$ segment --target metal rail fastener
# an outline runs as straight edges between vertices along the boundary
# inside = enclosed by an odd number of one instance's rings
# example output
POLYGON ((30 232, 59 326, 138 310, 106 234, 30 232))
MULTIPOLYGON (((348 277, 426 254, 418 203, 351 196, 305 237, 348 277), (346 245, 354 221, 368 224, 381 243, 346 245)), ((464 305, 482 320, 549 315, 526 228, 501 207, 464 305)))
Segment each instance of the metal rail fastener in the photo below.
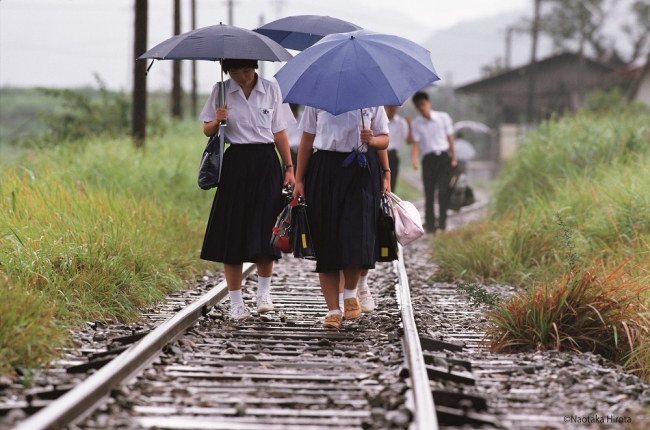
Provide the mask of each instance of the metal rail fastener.
MULTIPOLYGON (((138 342, 111 361, 76 387, 38 412, 16 426, 14 430, 22 430, 61 429, 93 410, 100 402, 117 385, 133 376, 154 359, 165 345, 179 337, 201 317, 204 311, 222 300, 227 294, 227 286, 224 280, 199 299, 163 323, 138 342)), ((243 268, 243 276, 249 275, 256 265, 251 263, 244 263, 243 268)))
POLYGON ((403 258, 403 247, 399 244, 399 259, 393 262, 394 267, 398 274, 399 283, 396 287, 402 317, 406 357, 408 362, 412 389, 415 405, 415 413, 414 422, 418 430, 439 430, 434 402, 429 382, 429 380, 417 329, 414 319, 410 293, 410 289, 403 258))

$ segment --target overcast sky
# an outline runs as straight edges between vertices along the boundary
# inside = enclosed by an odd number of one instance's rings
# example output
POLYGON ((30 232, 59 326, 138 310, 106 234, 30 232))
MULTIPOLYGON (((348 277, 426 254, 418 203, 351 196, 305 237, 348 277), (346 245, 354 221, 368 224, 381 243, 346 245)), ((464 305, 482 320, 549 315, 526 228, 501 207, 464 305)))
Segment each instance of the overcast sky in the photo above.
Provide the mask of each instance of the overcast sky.
MULTIPOLYGON (((132 84, 133 50, 133 0, 0 0, 0 86, 23 86, 77 87, 96 84, 93 76, 96 72, 112 89, 130 90, 132 84)), ((372 30, 398 35, 420 43, 430 38, 433 32, 464 22, 514 11, 530 12, 533 0, 239 0, 235 0, 234 25, 250 29, 283 16, 307 14, 328 15, 343 19, 372 30)), ((149 0, 149 34, 147 46, 151 47, 172 36, 172 0, 149 0)), ((228 21, 227 0, 197 0, 197 28, 228 21)), ((171 62, 155 63, 148 77, 148 89, 168 89, 171 85, 171 62)), ((218 66, 209 62, 199 62, 199 79, 200 91, 209 91, 218 75, 218 66)), ((181 32, 190 31, 189 0, 181 0, 184 16, 181 32)), ((264 67, 264 75, 270 78, 278 66, 267 63, 264 67)), ((189 62, 184 62, 184 82, 189 82, 189 62)))

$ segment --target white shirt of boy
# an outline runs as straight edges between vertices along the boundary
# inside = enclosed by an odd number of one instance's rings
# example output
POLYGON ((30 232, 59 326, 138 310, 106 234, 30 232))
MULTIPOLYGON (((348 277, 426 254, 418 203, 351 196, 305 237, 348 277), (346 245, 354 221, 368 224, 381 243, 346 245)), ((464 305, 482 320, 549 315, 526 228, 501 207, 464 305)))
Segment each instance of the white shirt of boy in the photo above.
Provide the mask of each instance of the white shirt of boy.
POLYGON ((430 110, 430 120, 421 115, 411 121, 411 131, 413 140, 418 142, 419 155, 423 157, 428 154, 433 153, 438 155, 443 152, 449 150, 449 145, 448 136, 453 135, 453 125, 451 117, 445 112, 430 110))
MULTIPOLYGON (((365 152, 365 145, 361 146, 360 135, 362 128, 361 111, 358 109, 340 114, 335 116, 325 111, 310 107, 306 107, 301 118, 299 128, 303 131, 315 135, 313 147, 316 149, 340 152, 350 152, 359 149, 365 152)), ((362 109, 365 127, 370 129, 375 136, 389 133, 388 119, 383 106, 362 109)))
POLYGON ((408 137, 409 127, 408 123, 405 118, 395 114, 388 124, 389 130, 389 144, 387 150, 399 150, 408 137))
MULTIPOLYGON (((238 144, 257 143, 270 143, 274 142, 273 134, 286 129, 289 125, 297 123, 288 104, 282 103, 282 96, 279 86, 275 83, 258 76, 257 82, 247 100, 239 84, 230 79, 225 82, 225 104, 227 104, 228 116, 233 119, 227 121, 225 138, 226 142, 238 144)), ((219 87, 218 83, 213 86, 211 94, 204 107, 199 117, 200 121, 209 122, 215 119, 219 87)))

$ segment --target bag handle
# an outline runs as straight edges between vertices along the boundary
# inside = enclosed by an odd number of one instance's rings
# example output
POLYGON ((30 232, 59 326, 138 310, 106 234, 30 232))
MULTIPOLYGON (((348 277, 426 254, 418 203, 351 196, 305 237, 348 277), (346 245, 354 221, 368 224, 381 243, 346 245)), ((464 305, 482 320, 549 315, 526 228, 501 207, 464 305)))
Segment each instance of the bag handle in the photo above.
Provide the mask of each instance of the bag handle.
POLYGON ((396 204, 399 204, 403 202, 399 197, 392 192, 389 192, 388 195, 392 201, 396 204))

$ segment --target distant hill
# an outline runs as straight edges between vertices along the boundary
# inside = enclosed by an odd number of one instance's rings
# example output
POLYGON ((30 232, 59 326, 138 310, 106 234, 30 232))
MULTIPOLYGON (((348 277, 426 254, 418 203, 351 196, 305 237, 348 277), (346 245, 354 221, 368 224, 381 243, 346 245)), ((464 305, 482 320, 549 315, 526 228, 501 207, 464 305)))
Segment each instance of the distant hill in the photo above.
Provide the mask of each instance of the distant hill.
MULTIPOLYGON (((423 41, 422 45, 431 51, 433 63, 441 79, 441 84, 455 86, 477 80, 481 78, 481 68, 487 64, 492 64, 497 57, 505 58, 505 41, 506 27, 518 23, 531 15, 531 11, 523 10, 522 11, 503 14, 479 20, 460 23, 444 30, 436 31, 423 41)), ((531 39, 529 35, 515 33, 512 38, 511 59, 511 66, 519 66, 529 61, 530 57, 531 39)), ((538 58, 548 55, 551 51, 551 43, 543 38, 538 46, 538 58)))

